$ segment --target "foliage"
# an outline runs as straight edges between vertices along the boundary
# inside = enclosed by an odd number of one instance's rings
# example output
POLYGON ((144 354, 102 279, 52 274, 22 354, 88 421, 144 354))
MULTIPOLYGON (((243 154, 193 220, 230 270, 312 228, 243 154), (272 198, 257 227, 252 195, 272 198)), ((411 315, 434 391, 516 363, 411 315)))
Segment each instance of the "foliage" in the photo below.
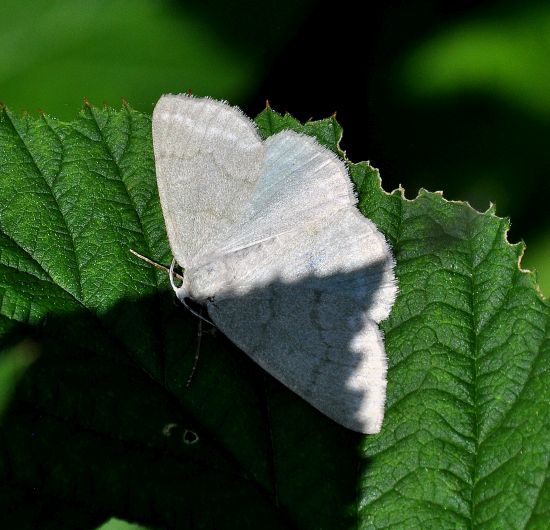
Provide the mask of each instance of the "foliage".
MULTIPOLYGON (((533 276, 517 267, 523 247, 506 243, 507 221, 423 190, 413 202, 405 199, 400 190, 387 194, 381 188, 378 174, 368 163, 349 164, 362 211, 384 231, 395 252, 400 292, 391 316, 383 325, 390 365, 386 419, 381 434, 363 437, 337 426, 261 371, 225 338, 209 328, 202 336, 199 365, 190 387, 186 386, 198 343, 196 318, 174 303, 166 275, 129 254, 131 248, 164 264, 171 260, 156 189, 149 117, 126 107, 119 110, 86 106, 77 120, 66 124, 49 117, 18 117, 4 108, 0 120, 0 319, 4 346, 30 335, 40 344, 41 355, 25 373, 2 424, 0 471, 3 509, 13 528, 94 528, 112 516, 160 528, 344 528, 541 527, 549 517, 548 456, 550 452, 549 308, 536 289, 533 276)), ((256 120, 264 137, 286 126, 313 135, 337 153, 342 130, 334 118, 304 124, 266 108, 256 120)))

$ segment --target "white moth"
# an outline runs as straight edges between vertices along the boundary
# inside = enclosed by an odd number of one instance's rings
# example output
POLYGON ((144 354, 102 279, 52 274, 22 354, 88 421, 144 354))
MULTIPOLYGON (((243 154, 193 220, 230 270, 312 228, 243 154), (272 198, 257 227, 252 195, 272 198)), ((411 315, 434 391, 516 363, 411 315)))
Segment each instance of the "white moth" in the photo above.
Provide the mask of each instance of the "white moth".
POLYGON ((160 99, 154 110, 152 126, 158 187, 169 240, 175 259, 184 269, 184 281, 175 291, 180 301, 189 298, 206 305, 210 318, 223 333, 269 373, 331 419, 348 428, 365 433, 379 432, 384 414, 387 366, 383 338, 377 324, 388 316, 397 292, 392 253, 383 235, 356 207, 357 200, 345 166, 335 155, 311 137, 285 130, 262 141, 252 121, 236 108, 214 99, 168 94, 160 99))

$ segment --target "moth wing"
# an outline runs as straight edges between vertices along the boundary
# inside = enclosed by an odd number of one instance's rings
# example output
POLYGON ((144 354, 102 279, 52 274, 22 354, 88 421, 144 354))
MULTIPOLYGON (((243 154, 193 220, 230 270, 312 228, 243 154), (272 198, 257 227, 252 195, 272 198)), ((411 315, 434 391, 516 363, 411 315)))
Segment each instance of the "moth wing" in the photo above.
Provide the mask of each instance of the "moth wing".
POLYGON ((297 229, 302 225, 317 221, 342 208, 355 205, 357 201, 354 190, 344 163, 333 153, 321 145, 312 137, 286 130, 272 136, 265 141, 265 158, 262 172, 248 206, 239 222, 235 224, 227 236, 220 252, 225 253, 266 239, 278 234, 297 229))
POLYGON ((252 121, 238 109, 225 103, 207 98, 197 98, 181 94, 162 96, 154 109, 152 124, 153 139, 158 188, 171 248, 179 264, 187 268, 203 254, 218 246, 230 226, 241 218, 244 210, 251 200, 263 167, 264 146, 252 121))
POLYGON ((270 374, 326 415, 347 428, 366 433, 374 433, 380 430, 384 412, 387 364, 382 336, 377 323, 388 316, 397 291, 393 270, 393 259, 385 239, 372 222, 365 218, 354 208, 344 208, 324 219, 232 253, 227 257, 224 269, 233 280, 232 286, 218 294, 208 304, 209 314, 221 331, 270 374))

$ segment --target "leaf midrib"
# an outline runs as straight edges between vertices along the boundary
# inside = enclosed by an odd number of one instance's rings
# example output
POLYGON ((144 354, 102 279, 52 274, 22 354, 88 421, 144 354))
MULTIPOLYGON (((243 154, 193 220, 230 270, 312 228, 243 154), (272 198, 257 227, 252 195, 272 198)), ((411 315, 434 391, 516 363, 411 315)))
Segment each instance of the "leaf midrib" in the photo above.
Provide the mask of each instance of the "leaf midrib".
POLYGON ((476 266, 474 251, 472 247, 472 242, 474 235, 472 226, 473 220, 471 217, 467 222, 468 246, 469 254, 470 280, 469 284, 470 288, 469 298, 470 304, 470 331, 472 339, 472 362, 473 366, 472 377, 472 397, 474 450, 472 468, 472 472, 470 508, 470 528, 474 529, 476 512, 476 488, 478 481, 478 454, 480 446, 479 437, 479 420, 478 397, 478 389, 479 369, 478 356, 480 355, 476 322, 477 322, 475 310, 476 305, 475 300, 475 276, 477 268, 486 258, 485 255, 476 266))

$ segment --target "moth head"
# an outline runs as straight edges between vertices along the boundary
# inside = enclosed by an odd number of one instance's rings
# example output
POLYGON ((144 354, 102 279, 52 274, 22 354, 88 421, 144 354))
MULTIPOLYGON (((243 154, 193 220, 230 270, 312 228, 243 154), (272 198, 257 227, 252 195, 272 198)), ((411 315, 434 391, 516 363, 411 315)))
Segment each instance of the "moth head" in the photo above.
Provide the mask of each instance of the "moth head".
POLYGON ((186 292, 186 296, 199 303, 205 303, 208 299, 212 299, 216 295, 227 290, 228 285, 226 269, 222 260, 205 264, 194 269, 188 270, 183 282, 182 287, 186 292))

